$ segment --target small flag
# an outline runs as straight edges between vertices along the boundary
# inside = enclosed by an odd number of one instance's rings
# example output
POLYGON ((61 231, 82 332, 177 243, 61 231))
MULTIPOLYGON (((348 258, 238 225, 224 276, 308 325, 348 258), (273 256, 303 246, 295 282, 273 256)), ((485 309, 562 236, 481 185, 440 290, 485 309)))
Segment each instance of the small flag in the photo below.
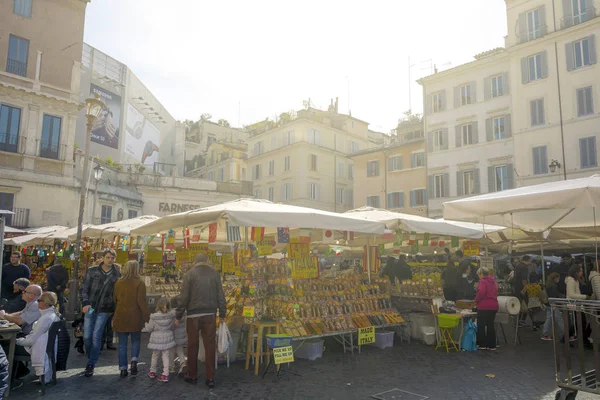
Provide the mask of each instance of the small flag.
POLYGON ((199 229, 194 229, 193 232, 191 239, 191 242, 194 243, 200 242, 201 238, 201 230, 199 229))
POLYGON ((438 246, 438 242, 437 240, 433 240, 430 242, 430 246, 432 247, 436 247, 438 246))
POLYGON ((430 234, 429 233, 425 233, 423 237, 423 246, 429 246, 430 236, 430 234))
POLYGON ((334 241, 334 235, 332 230, 323 230, 323 238, 322 242, 325 243, 333 243, 334 241))
POLYGON ((213 243, 216 242, 217 238, 217 223, 213 223, 209 225, 209 236, 208 241, 209 243, 213 243))
POLYGON ((415 231, 411 231, 410 233, 409 240, 409 245, 413 246, 416 242, 416 238, 417 234, 415 231))
POLYGON ((188 228, 186 228, 184 232, 184 248, 187 249, 190 247, 190 232, 188 228))
POLYGON ((455 236, 452 236, 451 239, 451 247, 454 248, 459 247, 459 238, 455 236))
POLYGON ((277 233, 278 235, 277 239, 278 243, 289 243, 290 241, 290 235, 289 228, 283 228, 279 227, 281 228, 277 228, 277 233))
POLYGON ((394 244, 394 246, 399 247, 403 245, 403 231, 399 230, 397 230, 396 233, 396 240, 394 244))
POLYGON ((167 234, 166 245, 166 249, 169 250, 175 250, 175 239, 176 235, 174 230, 172 229, 170 229, 167 234))
POLYGON ((165 249, 165 234, 161 234, 161 248, 163 252, 165 249))
POLYGON ((229 222, 226 222, 227 241, 230 242, 240 242, 241 240, 241 236, 240 227, 238 226, 234 226, 229 224, 229 222))
POLYGON ((252 227, 251 230, 251 241, 255 242, 257 241, 261 241, 264 237, 264 227, 252 227))

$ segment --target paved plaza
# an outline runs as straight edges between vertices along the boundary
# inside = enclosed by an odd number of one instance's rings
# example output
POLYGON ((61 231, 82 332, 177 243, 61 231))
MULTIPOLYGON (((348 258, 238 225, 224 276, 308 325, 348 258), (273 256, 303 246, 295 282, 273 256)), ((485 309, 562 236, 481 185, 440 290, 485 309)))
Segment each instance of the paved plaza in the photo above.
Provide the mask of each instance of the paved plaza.
MULTIPOLYGON (((324 357, 315 361, 298 360, 291 365, 288 375, 276 380, 272 374, 262 379, 245 370, 242 360, 232 364, 229 368, 220 365, 217 371, 216 388, 210 392, 200 381, 195 387, 174 376, 170 383, 160 383, 147 377, 150 352, 144 348, 139 376, 121 379, 118 375, 117 351, 103 351, 94 378, 81 377, 86 358, 73 350, 70 355, 68 371, 59 373, 58 385, 47 390, 46 399, 63 399, 67 396, 89 399, 140 399, 144 398, 221 399, 368 399, 375 395, 382 399, 418 400, 423 399, 508 399, 547 400, 554 399, 553 360, 551 342, 541 342, 537 333, 523 332, 523 344, 516 348, 506 345, 499 348, 497 352, 449 353, 426 346, 418 342, 400 344, 398 339, 394 347, 383 350, 364 346, 361 354, 346 354, 334 343, 327 342, 324 357), (494 373, 494 378, 486 377, 494 373)), ((11 399, 21 399, 35 397, 38 388, 33 382, 11 392, 11 399)), ((580 395, 577 400, 595 399, 597 397, 580 395)))

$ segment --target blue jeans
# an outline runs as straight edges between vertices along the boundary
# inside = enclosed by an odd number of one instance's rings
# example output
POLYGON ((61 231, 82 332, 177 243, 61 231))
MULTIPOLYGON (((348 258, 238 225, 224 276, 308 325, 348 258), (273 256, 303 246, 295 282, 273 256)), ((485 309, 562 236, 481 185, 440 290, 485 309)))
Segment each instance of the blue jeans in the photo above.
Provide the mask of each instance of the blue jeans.
POLYGON ((128 339, 131 334, 131 348, 132 346, 131 355, 131 361, 138 361, 140 352, 141 342, 141 332, 117 332, 119 343, 118 353, 119 363, 119 369, 127 371, 128 367, 128 339))
POLYGON ((88 365, 95 367, 98 360, 103 336, 105 326, 107 321, 111 315, 111 313, 99 313, 95 311, 91 314, 85 314, 84 325, 84 341, 86 353, 88 357, 88 365))
MULTIPOLYGON (((553 312, 550 306, 546 306, 546 320, 543 329, 543 336, 554 336, 552 325, 552 314, 553 312)), ((554 322, 556 325, 557 330, 560 337, 554 339, 563 339, 564 335, 564 321, 562 317, 562 313, 558 310, 554 308, 554 322)))

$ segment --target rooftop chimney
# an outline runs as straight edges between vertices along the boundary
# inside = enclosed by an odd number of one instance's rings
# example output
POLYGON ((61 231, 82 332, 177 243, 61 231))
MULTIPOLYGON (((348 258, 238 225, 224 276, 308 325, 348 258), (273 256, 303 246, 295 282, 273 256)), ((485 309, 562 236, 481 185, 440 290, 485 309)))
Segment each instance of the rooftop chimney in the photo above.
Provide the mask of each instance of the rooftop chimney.
POLYGON ((337 115, 338 111, 339 99, 340 98, 336 97, 335 106, 335 112, 337 115))

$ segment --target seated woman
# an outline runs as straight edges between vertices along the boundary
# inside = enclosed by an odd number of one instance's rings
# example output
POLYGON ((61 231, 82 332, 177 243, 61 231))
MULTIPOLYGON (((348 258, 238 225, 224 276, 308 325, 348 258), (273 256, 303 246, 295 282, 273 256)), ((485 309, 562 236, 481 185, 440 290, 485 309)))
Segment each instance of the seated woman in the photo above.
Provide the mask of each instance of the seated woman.
POLYGON ((18 339, 16 344, 24 347, 31 356, 31 362, 36 374, 39 378, 43 389, 46 382, 51 380, 52 372, 46 351, 48 340, 48 333, 50 328, 53 323, 59 320, 54 308, 57 302, 57 297, 55 293, 49 292, 44 292, 40 297, 38 301, 39 309, 41 313, 41 317, 34 323, 31 331, 26 337, 18 339))

